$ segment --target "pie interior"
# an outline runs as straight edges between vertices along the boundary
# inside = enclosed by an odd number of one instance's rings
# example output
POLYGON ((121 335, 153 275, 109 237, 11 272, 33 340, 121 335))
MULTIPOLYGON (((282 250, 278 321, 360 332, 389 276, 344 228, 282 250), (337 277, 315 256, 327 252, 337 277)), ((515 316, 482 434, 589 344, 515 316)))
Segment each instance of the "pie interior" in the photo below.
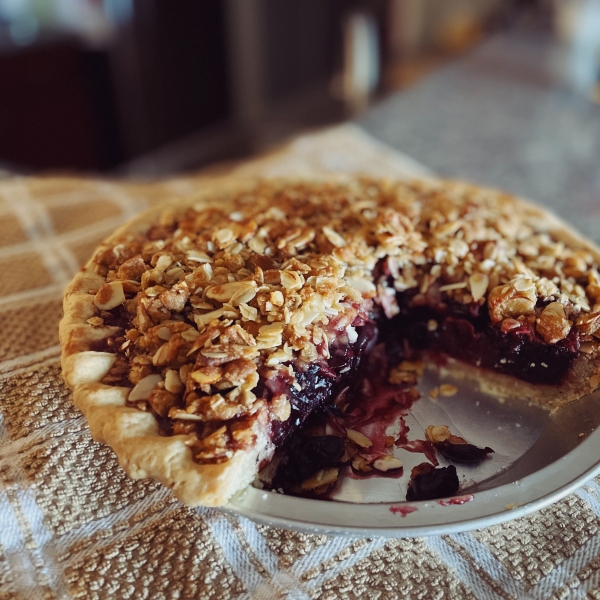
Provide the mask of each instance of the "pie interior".
POLYGON ((131 477, 153 477, 171 487, 180 500, 189 505, 221 505, 254 480, 259 469, 274 463, 274 486, 293 492, 324 493, 339 477, 338 464, 350 464, 356 474, 402 475, 392 449, 398 446, 423 452, 430 462, 411 476, 414 484, 451 477, 448 470, 434 469, 436 452, 467 461, 482 460, 492 449, 476 449, 444 427, 433 423, 420 447, 401 431, 396 440, 385 434, 385 425, 404 414, 418 398, 415 385, 422 367, 423 354, 473 378, 499 396, 513 393, 554 410, 600 386, 597 361, 600 326, 599 250, 545 210, 502 193, 455 182, 407 182, 338 177, 327 181, 274 180, 231 185, 229 189, 153 210, 124 227, 104 243, 66 291, 60 332, 64 375, 97 440, 108 442, 131 477))

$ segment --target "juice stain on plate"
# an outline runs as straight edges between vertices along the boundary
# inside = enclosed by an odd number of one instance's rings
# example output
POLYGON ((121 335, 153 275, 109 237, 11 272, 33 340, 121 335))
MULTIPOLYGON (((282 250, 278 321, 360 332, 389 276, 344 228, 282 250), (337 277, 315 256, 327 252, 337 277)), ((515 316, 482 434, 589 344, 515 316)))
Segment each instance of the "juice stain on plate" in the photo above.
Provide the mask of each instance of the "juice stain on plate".
POLYGON ((451 498, 447 500, 438 500, 438 504, 442 506, 461 505, 471 501, 474 499, 474 496, 469 494, 470 495, 459 496, 451 498))
POLYGON ((417 511, 419 508, 412 506, 390 506, 389 511, 393 514, 399 514, 403 517, 405 517, 409 514, 417 511))

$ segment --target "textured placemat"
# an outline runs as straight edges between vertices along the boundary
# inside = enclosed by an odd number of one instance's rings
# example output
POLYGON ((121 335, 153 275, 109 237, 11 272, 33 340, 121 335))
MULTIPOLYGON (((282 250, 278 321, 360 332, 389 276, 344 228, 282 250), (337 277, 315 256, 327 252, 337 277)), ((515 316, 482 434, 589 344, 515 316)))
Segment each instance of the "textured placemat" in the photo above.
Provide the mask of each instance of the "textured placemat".
MULTIPOLYGON (((61 293, 75 271, 88 259, 98 242, 132 215, 160 200, 185 196, 207 186, 218 185, 218 179, 200 176, 147 184, 67 178, 0 178, 0 495, 0 599, 97 598, 332 598, 600 598, 600 485, 594 481, 566 499, 527 518, 470 533, 410 540, 367 539, 306 535, 261 526, 211 510, 191 510, 179 504, 168 491, 152 481, 132 481, 121 471, 111 450, 92 441, 60 375, 57 327, 61 314, 61 293)), ((355 127, 345 126, 299 138, 278 152, 236 168, 229 176, 309 174, 325 171, 345 171, 397 176, 427 175, 426 169, 376 142, 355 127)))

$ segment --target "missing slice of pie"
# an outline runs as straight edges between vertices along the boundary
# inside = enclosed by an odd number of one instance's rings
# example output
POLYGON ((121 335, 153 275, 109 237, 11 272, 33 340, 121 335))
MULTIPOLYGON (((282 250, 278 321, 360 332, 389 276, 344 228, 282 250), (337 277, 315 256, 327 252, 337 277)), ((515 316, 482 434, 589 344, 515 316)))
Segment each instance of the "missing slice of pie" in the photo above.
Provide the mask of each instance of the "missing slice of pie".
MULTIPOLYGON (((340 178, 327 181, 278 180, 243 183, 154 209, 120 229, 104 243, 66 291, 60 333, 64 378, 74 393, 74 401, 87 417, 93 438, 110 444, 126 472, 134 478, 153 477, 169 487, 187 505, 220 506, 253 481, 258 472, 309 418, 318 419, 350 392, 367 413, 380 411, 377 369, 359 368, 380 354, 387 362, 406 357, 406 352, 426 350, 442 358, 455 373, 477 378, 485 389, 499 395, 512 394, 554 410, 600 387, 597 337, 600 333, 600 254, 596 247, 545 210, 502 193, 453 182, 408 182, 340 178)), ((410 367, 380 375, 410 403, 410 367)))

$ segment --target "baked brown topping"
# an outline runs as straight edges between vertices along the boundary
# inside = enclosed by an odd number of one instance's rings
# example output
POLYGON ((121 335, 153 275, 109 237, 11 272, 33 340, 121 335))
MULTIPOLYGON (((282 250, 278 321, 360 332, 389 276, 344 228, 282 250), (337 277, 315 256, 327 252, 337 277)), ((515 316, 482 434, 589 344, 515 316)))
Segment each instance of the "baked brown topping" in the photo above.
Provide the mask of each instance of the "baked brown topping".
MULTIPOLYGON (((166 434, 185 434, 198 462, 228 461, 236 450, 253 444, 252 422, 264 417, 271 422, 285 422, 292 413, 290 399, 277 382, 300 391, 303 368, 314 362, 326 366, 335 347, 352 345, 373 309, 391 318, 400 312, 396 294, 411 290, 414 305, 448 302, 468 307, 486 306, 491 322, 500 333, 527 327, 546 344, 555 345, 575 331, 587 342, 600 332, 600 278, 594 258, 586 251, 569 247, 539 226, 539 213, 502 193, 476 189, 463 184, 378 182, 358 180, 342 184, 259 184, 254 190, 176 213, 169 209, 145 234, 127 234, 95 255, 95 270, 107 280, 93 297, 97 314, 87 321, 91 327, 118 326, 122 332, 105 340, 104 348, 117 353, 117 359, 103 382, 130 387, 129 404, 157 415, 166 434)), ((414 384, 423 366, 405 360, 389 372, 390 384, 414 384)), ((338 475, 326 470, 307 486, 321 487, 338 475)), ((349 431, 347 436, 361 447, 363 439, 349 431)), ((434 333, 439 323, 430 318, 426 328, 434 333)), ((455 391, 441 387, 435 394, 452 395, 455 391)))

